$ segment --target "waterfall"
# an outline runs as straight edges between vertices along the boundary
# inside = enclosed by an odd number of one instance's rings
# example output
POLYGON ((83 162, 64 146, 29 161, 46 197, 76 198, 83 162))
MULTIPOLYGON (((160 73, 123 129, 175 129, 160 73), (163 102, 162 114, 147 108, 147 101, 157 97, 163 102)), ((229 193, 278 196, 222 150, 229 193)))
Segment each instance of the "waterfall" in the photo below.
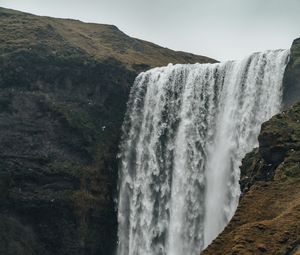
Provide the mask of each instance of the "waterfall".
POLYGON ((156 68, 140 74, 133 85, 123 126, 123 135, 120 147, 120 154, 118 216, 118 255, 198 255, 224 228, 235 212, 240 194, 239 183, 239 168, 242 158, 258 144, 257 139, 261 124, 279 111, 281 106, 283 73, 288 60, 289 50, 277 50, 260 53, 255 53, 240 61, 231 61, 216 64, 170 65, 166 67, 156 68))

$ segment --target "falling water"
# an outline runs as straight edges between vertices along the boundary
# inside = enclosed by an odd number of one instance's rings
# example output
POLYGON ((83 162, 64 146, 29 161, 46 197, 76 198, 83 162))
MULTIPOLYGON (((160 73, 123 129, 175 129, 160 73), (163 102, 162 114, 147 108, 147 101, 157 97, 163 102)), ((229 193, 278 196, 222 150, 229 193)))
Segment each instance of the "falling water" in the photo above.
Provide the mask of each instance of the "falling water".
POLYGON ((290 51, 278 50, 262 53, 256 53, 240 61, 233 61, 217 64, 171 65, 153 69, 138 76, 133 86, 123 127, 123 138, 120 148, 119 190, 118 211, 119 231, 118 255, 190 255, 199 254, 224 228, 235 212, 240 194, 239 183, 239 166, 244 155, 256 146, 261 124, 280 110, 282 94, 282 78, 290 51))

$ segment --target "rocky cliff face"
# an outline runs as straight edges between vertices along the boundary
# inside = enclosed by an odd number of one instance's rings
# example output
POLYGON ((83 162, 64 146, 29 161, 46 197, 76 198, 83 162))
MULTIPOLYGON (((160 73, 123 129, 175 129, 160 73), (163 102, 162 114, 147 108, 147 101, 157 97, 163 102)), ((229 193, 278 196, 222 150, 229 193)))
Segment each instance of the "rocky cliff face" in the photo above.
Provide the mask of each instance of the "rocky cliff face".
POLYGON ((244 254, 261 254, 284 255, 300 254, 300 102, 287 110, 275 116, 270 120, 262 125, 262 129, 259 138, 259 148, 255 149, 244 158, 241 168, 241 187, 243 194, 240 199, 238 208, 233 218, 229 224, 220 235, 202 254, 206 255, 229 254, 235 255, 244 254))
POLYGON ((291 48, 291 55, 289 63, 287 66, 284 77, 284 82, 283 80, 284 86, 283 97, 284 107, 286 107, 290 106, 294 103, 298 102, 300 98, 300 38, 299 38, 295 40, 294 41, 291 48))
POLYGON ((247 154, 242 163, 241 170, 241 178, 240 182, 242 193, 237 211, 229 224, 220 235, 202 254, 206 255, 229 254, 235 255, 242 254, 258 254, 287 255, 300 254, 300 103, 292 104, 300 100, 300 40, 296 39, 292 46, 290 60, 285 72, 283 84, 283 103, 285 110, 262 125, 262 129, 259 138, 259 147, 247 154))
MULTIPOLYGON (((0 199, 0 254, 13 255, 67 255, 72 254, 77 255, 112 254, 116 239, 116 214, 113 202, 117 176, 117 156, 120 131, 130 87, 137 73, 152 67, 172 63, 216 62, 209 58, 181 52, 175 52, 144 41, 129 37, 113 26, 82 23, 78 21, 40 17, 0 8, 0 199)), ((299 177, 299 132, 300 104, 264 124, 260 138, 261 147, 246 156, 243 163, 241 185, 244 192, 237 213, 222 235, 203 253, 206 254, 297 254, 299 247, 300 184, 299 177)), ((284 78, 284 102, 287 107, 297 100, 300 94, 299 39, 293 43, 291 59, 284 78)))
POLYGON ((181 52, 175 52, 150 43, 129 37, 113 26, 82 23, 78 21, 40 17, 0 8, 0 201, 0 254, 13 255, 41 254, 46 255, 75 255, 112 254, 116 239, 116 214, 113 201, 117 177, 117 156, 120 131, 130 87, 139 71, 169 63, 216 62, 212 59, 181 52))

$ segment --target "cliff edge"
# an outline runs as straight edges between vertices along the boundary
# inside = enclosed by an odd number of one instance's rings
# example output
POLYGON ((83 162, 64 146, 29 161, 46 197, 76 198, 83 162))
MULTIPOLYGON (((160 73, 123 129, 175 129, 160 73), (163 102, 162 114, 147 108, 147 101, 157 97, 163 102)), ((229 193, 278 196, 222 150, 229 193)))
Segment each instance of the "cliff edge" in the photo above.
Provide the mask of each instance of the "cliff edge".
POLYGON ((58 255, 89 255, 112 254, 116 244, 117 221, 114 203, 117 175, 117 154, 121 127, 130 87, 138 73, 151 67, 165 65, 170 62, 177 63, 216 62, 212 59, 183 52, 176 52, 144 41, 129 37, 113 25, 88 24, 78 21, 37 16, 6 9, 0 7, 0 192, 0 254, 13 255, 58 255))
POLYGON ((273 117, 262 125, 262 129, 259 138, 259 147, 246 155, 242 163, 241 170, 241 178, 240 182, 242 191, 242 195, 236 212, 229 224, 225 229, 201 255, 212 255, 223 254, 230 255, 248 254, 293 255, 300 254, 300 103, 297 103, 285 111, 273 117))

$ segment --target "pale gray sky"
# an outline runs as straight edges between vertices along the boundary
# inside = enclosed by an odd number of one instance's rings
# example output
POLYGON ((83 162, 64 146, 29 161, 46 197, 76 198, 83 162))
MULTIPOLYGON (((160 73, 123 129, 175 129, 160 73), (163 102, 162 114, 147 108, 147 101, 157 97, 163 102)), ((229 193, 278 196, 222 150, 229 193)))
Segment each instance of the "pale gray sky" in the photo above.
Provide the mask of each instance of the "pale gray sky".
POLYGON ((162 46, 177 50, 181 50, 211 57, 220 60, 238 59, 253 52, 270 49, 289 48, 293 39, 300 37, 300 0, 0 0, 0 6, 41 15, 78 19, 83 21, 110 24, 116 25, 124 32, 131 36, 153 42, 162 46))

